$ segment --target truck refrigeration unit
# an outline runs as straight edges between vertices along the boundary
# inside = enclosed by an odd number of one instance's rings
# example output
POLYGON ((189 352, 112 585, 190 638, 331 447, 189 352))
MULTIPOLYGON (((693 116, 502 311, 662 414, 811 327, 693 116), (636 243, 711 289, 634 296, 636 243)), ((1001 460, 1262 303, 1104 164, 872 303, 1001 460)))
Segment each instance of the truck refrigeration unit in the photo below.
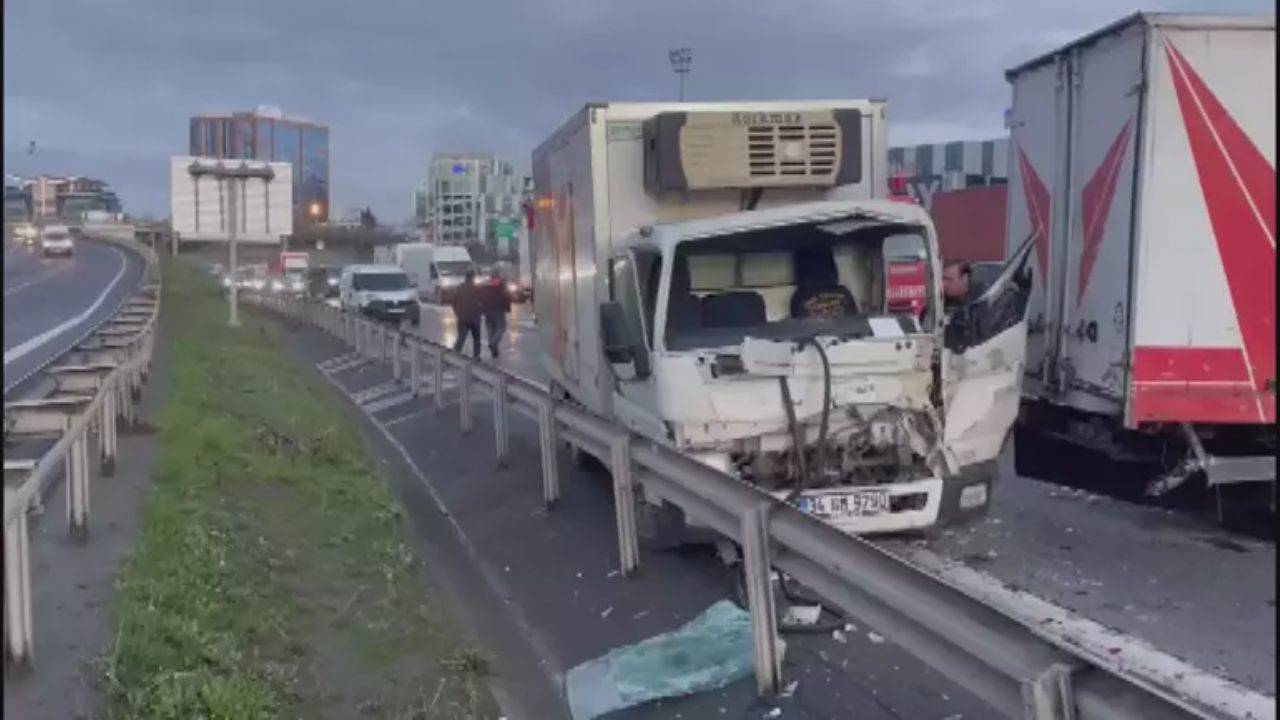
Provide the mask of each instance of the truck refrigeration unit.
MULTIPOLYGON (((944 324, 936 236, 925 209, 886 198, 885 104, 877 101, 719 104, 590 104, 573 116, 532 154, 536 216, 532 241, 537 322, 553 393, 757 486, 852 534, 922 528, 986 511, 997 456, 1016 416, 1025 340, 1025 278, 1016 259, 974 308, 944 324), (905 257, 925 260, 923 302, 898 302, 890 267, 905 257)), ((670 501, 644 488, 638 525, 651 542, 681 543, 688 522, 670 501)))
MULTIPOLYGON (((1142 479, 1148 495, 1161 495, 1194 476, 1218 490, 1234 482, 1247 495, 1252 488, 1274 511, 1276 378, 1275 121, 1275 20, 1168 14, 1137 14, 1007 72, 1013 90, 1007 241, 1033 235, 1035 245, 1024 390, 1027 398, 1017 429, 1018 450, 1046 435, 1096 449, 1114 460, 1163 460, 1164 466, 1142 479)), ((1018 470, 1033 474, 1031 453, 1018 453, 1018 470)))

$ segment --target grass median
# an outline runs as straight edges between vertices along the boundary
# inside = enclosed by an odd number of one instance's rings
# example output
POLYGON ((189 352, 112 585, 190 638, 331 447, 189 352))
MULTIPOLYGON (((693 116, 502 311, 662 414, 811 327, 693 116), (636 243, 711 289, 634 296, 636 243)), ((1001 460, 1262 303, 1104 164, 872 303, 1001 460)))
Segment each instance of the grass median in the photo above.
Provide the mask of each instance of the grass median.
POLYGON ((486 684, 487 661, 454 633, 426 581, 424 567, 405 546, 399 510, 364 451, 356 426, 317 374, 291 360, 271 338, 272 322, 243 313, 241 329, 226 326, 227 305, 212 280, 183 262, 166 263, 162 326, 167 349, 168 397, 160 415, 160 454, 154 484, 144 507, 141 537, 122 573, 114 609, 117 636, 100 663, 111 716, 134 718, 232 718, 317 717, 461 718, 498 716, 486 684))

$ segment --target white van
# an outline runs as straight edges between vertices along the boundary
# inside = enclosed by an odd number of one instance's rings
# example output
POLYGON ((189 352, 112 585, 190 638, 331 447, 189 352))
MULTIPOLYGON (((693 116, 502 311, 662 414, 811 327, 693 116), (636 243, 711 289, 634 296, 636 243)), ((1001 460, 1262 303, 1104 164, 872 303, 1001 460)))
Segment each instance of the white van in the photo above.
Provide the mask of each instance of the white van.
POLYGON ((56 255, 64 255, 69 256, 73 255, 74 245, 70 230, 66 225, 48 225, 43 230, 41 236, 41 246, 43 255, 47 256, 56 255))
POLYGON ((404 271, 393 265, 352 265, 343 269, 339 282, 339 301, 342 308, 378 319, 395 320, 408 320, 414 324, 418 322, 419 310, 415 289, 404 271))

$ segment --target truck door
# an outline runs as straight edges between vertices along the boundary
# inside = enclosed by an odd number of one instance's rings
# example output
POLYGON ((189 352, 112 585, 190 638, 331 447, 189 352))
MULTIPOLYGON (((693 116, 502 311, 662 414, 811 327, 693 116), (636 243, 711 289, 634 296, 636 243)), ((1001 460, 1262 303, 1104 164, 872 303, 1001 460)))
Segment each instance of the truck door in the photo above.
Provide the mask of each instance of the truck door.
POLYGON ((1060 239, 1065 250, 1060 303, 1061 329, 1055 362, 1059 372, 1061 398, 1072 407, 1109 414, 1119 414, 1124 402, 1124 381, 1128 343, 1132 215, 1144 51, 1143 24, 1135 22, 1119 32, 1097 38, 1088 49, 1072 59, 1069 175, 1062 194, 1068 213, 1066 232, 1060 239))
MULTIPOLYGON (((651 366, 654 332, 653 321, 657 300, 657 292, 661 271, 661 254, 644 248, 614 254, 609 261, 608 291, 610 301, 619 304, 633 337, 643 338, 644 351, 651 360, 643 365, 651 366)), ((612 405, 615 417, 625 426, 643 435, 655 438, 665 437, 665 427, 656 413, 657 397, 653 377, 633 363, 624 364, 610 361, 613 389, 612 405)))
POLYGON ((1062 57, 1019 72, 1013 80, 1013 108, 1008 122, 1010 133, 1010 162, 1007 198, 1006 259, 1028 234, 1035 234, 1035 245, 1031 267, 1035 278, 1028 310, 1028 340, 1026 354, 1027 390, 1030 395, 1040 396, 1052 395, 1057 385, 1057 348, 1062 331, 1060 279, 1065 277, 1065 224, 1068 217, 1066 196, 1055 191, 1064 186, 1069 167, 1070 64, 1062 57))
POLYGON ((1035 240, 1034 233, 1027 237, 1006 263, 1001 273, 980 297, 952 314, 945 325, 942 359, 944 418, 943 446, 953 470, 976 463, 995 459, 1017 415, 1027 347, 1027 309, 1033 283, 1028 261, 1035 240))

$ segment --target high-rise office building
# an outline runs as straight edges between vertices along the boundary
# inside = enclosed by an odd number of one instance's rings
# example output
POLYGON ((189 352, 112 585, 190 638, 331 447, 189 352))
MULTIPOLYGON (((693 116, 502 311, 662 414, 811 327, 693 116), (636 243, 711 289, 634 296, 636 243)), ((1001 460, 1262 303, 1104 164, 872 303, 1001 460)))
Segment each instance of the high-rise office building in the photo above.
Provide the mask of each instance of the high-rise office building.
POLYGON ((254 112, 235 112, 227 114, 200 114, 190 119, 189 153, 194 156, 227 159, 252 159, 291 163, 293 167, 293 211, 295 227, 325 222, 330 213, 330 178, 329 129, 326 125, 284 116, 278 108, 261 106, 254 112))
POLYGON ((429 161, 426 184, 415 193, 415 215, 431 240, 449 244, 463 244, 469 242, 481 242, 498 255, 505 256, 514 252, 513 230, 522 217, 520 204, 523 190, 523 178, 517 174, 512 163, 493 155, 477 154, 435 154, 429 161))

